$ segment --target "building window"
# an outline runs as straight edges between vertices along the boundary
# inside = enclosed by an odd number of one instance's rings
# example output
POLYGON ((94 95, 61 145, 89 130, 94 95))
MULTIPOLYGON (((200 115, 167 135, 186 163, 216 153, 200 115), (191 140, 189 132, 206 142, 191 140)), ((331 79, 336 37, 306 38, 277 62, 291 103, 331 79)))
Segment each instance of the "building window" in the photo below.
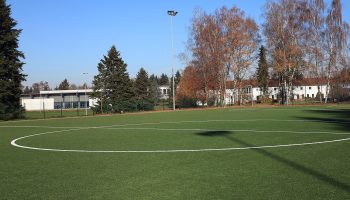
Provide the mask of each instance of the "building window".
POLYGON ((278 88, 274 88, 274 91, 278 90, 276 89, 278 88))
POLYGON ((303 90, 303 87, 300 87, 300 90, 303 90))
POLYGON ((310 97, 308 93, 307 96, 308 99, 310 97))
POLYGON ((309 90, 311 90, 311 87, 309 87, 309 90))
POLYGON ((314 94, 312 94, 312 98, 314 98, 314 94))
POLYGON ((303 95, 302 93, 302 99, 306 98, 305 97, 304 93, 303 95))

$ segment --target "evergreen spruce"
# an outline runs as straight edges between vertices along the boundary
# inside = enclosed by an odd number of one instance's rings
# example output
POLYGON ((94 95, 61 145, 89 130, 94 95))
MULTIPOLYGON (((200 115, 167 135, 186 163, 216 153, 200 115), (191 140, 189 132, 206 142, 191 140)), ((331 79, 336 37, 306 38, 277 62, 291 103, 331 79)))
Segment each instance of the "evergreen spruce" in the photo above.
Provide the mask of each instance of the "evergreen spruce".
POLYGON ((142 68, 141 68, 137 75, 135 82, 135 94, 137 102, 137 106, 138 110, 153 110, 154 108, 154 103, 150 93, 150 83, 149 81, 147 72, 142 68))
POLYGON ((135 94, 133 88, 132 82, 129 77, 127 70, 127 65, 122 59, 119 52, 116 50, 115 46, 112 46, 107 55, 102 59, 98 65, 99 74, 94 77, 94 91, 93 96, 99 99, 98 106, 94 107, 94 111, 98 113, 110 112, 117 113, 128 111, 132 111, 136 109, 136 106, 134 98, 135 94))
POLYGON ((153 102, 154 106, 155 106, 159 103, 160 99, 160 95, 161 95, 159 88, 159 80, 157 76, 153 74, 149 77, 150 89, 149 90, 150 94, 150 97, 153 102))
POLYGON ((18 50, 18 38, 21 30, 15 28, 16 24, 17 24, 15 20, 11 18, 11 11, 10 6, 6 4, 5 0, 0 0, 0 119, 6 120, 11 119, 19 118, 23 117, 24 110, 20 103, 21 87, 21 82, 25 80, 25 76, 22 72, 22 67, 24 63, 20 61, 24 58, 24 54, 18 50))
POLYGON ((32 93, 32 88, 31 88, 27 86, 23 89, 23 94, 24 94, 28 95, 32 93))
POLYGON ((70 89, 70 85, 67 79, 65 79, 59 84, 58 89, 61 90, 69 90, 70 89))
POLYGON ((167 75, 163 73, 162 73, 159 79, 159 85, 169 85, 169 79, 167 75))
POLYGON ((265 50, 264 46, 261 46, 259 50, 259 57, 257 73, 257 82, 258 86, 262 92, 262 95, 265 97, 268 93, 268 77, 269 79, 268 70, 268 66, 266 58, 266 48, 265 50))

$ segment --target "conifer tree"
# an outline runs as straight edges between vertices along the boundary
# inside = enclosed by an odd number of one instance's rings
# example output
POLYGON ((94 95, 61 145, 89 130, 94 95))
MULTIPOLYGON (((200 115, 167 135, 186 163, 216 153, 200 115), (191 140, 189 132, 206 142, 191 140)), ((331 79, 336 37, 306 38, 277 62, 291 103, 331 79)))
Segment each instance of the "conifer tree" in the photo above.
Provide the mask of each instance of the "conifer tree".
POLYGON ((153 103, 154 106, 157 105, 160 99, 160 94, 161 96, 159 88, 158 79, 156 75, 152 74, 149 79, 150 89, 149 87, 150 98, 153 103))
POLYGON ((58 89, 61 90, 69 90, 70 89, 70 85, 67 79, 65 79, 59 84, 58 89))
POLYGON ((137 102, 137 106, 138 110, 153 110, 154 107, 153 100, 150 94, 150 85, 147 72, 142 68, 141 68, 137 75, 135 82, 135 94, 137 102))
POLYGON ((99 113, 108 112, 115 112, 133 111, 136 107, 134 98, 135 94, 134 94, 132 82, 129 77, 127 70, 127 64, 123 60, 119 52, 117 51, 115 46, 113 45, 106 56, 102 59, 98 65, 99 74, 94 77, 94 91, 93 96, 99 99, 98 106, 94 107, 95 112, 99 113))
POLYGON ((262 96, 266 96, 268 92, 268 66, 266 58, 266 50, 264 46, 261 46, 259 50, 259 57, 257 73, 257 82, 258 86, 262 92, 262 96))
POLYGON ((11 17, 11 11, 10 6, 6 4, 5 0, 0 0, 0 119, 5 119, 5 120, 23 117, 24 110, 20 103, 21 87, 21 82, 25 80, 25 76, 22 72, 22 67, 24 63, 20 60, 24 58, 24 54, 18 50, 18 38, 21 31, 20 29, 16 29, 17 22, 11 17))
POLYGON ((159 85, 169 85, 169 79, 167 75, 163 73, 162 73, 159 79, 159 85))

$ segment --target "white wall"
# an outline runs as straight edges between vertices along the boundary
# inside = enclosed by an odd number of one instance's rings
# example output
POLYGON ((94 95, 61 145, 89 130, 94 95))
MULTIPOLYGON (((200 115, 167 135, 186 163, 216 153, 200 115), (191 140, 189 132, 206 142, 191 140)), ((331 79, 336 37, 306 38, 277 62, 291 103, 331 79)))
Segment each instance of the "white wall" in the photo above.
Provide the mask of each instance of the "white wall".
POLYGON ((90 97, 89 100, 89 108, 94 107, 98 105, 97 103, 99 99, 95 98, 91 99, 90 97))
MULTIPOLYGON (((316 98, 316 96, 318 92, 318 86, 296 86, 293 91, 294 97, 294 99, 298 99, 297 97, 299 94, 299 99, 310 98, 316 98)), ((235 100, 235 90, 231 89, 226 89, 226 98, 225 100, 226 104, 231 104, 236 101, 235 100)), ((279 88, 277 87, 268 87, 268 90, 269 98, 277 99, 277 95, 279 94, 279 88)), ((257 87, 253 87, 252 90, 253 96, 253 100, 256 101, 257 97, 261 95, 261 90, 257 87)), ((321 85, 320 88, 320 92, 323 94, 327 93, 326 92, 326 85, 321 85)))
POLYGON ((22 106, 28 111, 37 110, 43 110, 43 107, 45 107, 45 110, 50 110, 54 109, 54 99, 52 98, 47 99, 43 98, 45 99, 22 99, 21 102, 22 106))
POLYGON ((165 85, 161 86, 159 86, 158 89, 160 92, 160 99, 167 99, 169 98, 169 94, 171 91, 170 92, 170 87, 165 85))

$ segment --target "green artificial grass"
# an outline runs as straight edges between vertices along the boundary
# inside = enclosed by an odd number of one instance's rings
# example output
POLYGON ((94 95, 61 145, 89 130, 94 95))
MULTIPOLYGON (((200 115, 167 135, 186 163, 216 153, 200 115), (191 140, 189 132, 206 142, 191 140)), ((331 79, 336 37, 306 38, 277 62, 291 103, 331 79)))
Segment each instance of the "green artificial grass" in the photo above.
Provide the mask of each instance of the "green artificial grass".
POLYGON ((16 141, 17 145, 48 149, 103 151, 143 151, 239 148, 320 142, 350 138, 350 105, 336 105, 334 106, 308 106, 261 108, 233 108, 206 110, 193 110, 170 112, 126 114, 121 115, 35 120, 0 122, 0 199, 211 199, 350 199, 350 140, 331 143, 273 148, 261 148, 241 150, 189 152, 117 153, 59 152, 28 149, 11 146, 11 141, 17 138, 40 133, 53 132, 16 141), (64 132, 54 132, 68 129, 78 129, 64 132))

